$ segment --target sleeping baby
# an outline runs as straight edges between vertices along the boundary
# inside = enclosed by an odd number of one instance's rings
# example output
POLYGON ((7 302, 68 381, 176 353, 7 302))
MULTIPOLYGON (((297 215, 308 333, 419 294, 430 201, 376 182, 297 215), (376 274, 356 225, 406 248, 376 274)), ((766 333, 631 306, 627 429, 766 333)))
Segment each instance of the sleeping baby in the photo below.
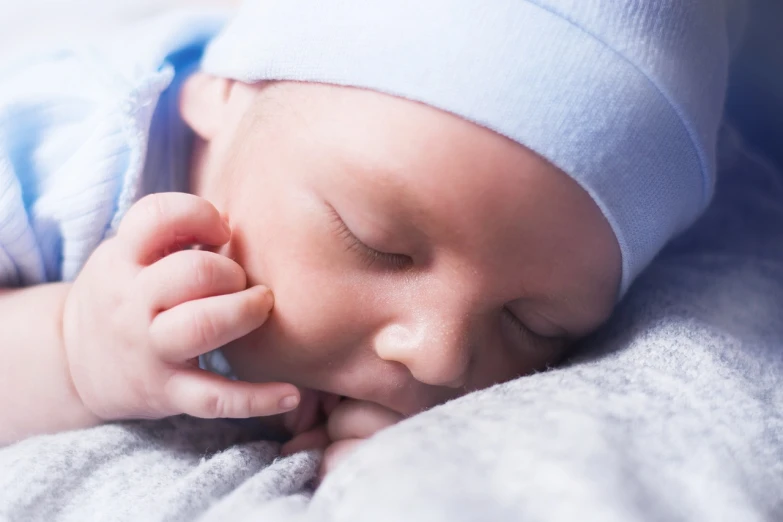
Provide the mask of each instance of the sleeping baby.
POLYGON ((695 220, 710 199, 714 174, 714 150, 724 93, 693 78, 726 76, 719 35, 656 29, 675 22, 667 0, 641 10, 626 2, 519 1, 443 0, 397 2, 256 0, 245 3, 233 18, 214 11, 178 12, 135 27, 98 46, 52 54, 0 71, 0 254, 1 378, 14 393, 1 394, 0 443, 123 419, 152 419, 181 414, 210 418, 266 417, 270 432, 284 428, 290 439, 282 453, 325 448, 324 473, 366 437, 398 421, 462 395, 550 367, 566 355, 569 345, 601 326, 639 273, 669 240, 695 220), (714 60, 697 59, 706 39, 715 43, 714 60))

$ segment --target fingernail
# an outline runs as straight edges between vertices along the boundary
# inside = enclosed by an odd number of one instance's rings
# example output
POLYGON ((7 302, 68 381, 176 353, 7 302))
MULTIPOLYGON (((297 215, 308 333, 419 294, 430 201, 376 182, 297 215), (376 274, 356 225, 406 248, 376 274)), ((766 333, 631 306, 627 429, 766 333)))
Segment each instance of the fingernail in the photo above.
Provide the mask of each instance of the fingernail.
POLYGON ((265 304, 271 308, 274 303, 274 296, 271 290, 267 287, 263 285, 258 285, 259 291, 261 291, 265 300, 265 304))
POLYGON ((231 233, 231 229, 229 221, 228 215, 224 214, 221 214, 222 222, 225 231, 229 234, 231 233))
POLYGON ((287 411, 294 409, 299 403, 299 397, 293 395, 284 397, 284 398, 280 400, 279 405, 280 409, 287 411))

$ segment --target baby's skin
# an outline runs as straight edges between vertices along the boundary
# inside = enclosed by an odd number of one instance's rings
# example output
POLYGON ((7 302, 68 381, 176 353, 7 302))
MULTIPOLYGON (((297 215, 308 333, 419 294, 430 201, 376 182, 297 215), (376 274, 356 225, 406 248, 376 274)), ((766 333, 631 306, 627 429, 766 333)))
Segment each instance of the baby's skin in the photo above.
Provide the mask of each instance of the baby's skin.
POLYGON ((40 349, 8 354, 14 367, 27 369, 7 376, 21 400, 2 404, 0 444, 36 434, 78 428, 118 419, 159 418, 184 413, 201 417, 263 417, 295 436, 283 449, 284 454, 308 448, 326 449, 322 473, 327 473, 364 438, 402 419, 462 395, 545 368, 559 360, 570 342, 594 330, 609 316, 616 300, 621 275, 619 246, 607 221, 588 194, 569 176, 524 147, 478 125, 418 103, 360 89, 286 82, 248 85, 197 73, 185 82, 180 99, 181 115, 196 134, 188 193, 155 194, 138 201, 123 219, 117 235, 96 248, 75 282, 0 292, 0 313, 10 320, 8 334, 40 349), (221 347, 239 382, 197 368, 197 356, 221 347), (50 317, 37 332, 28 332, 34 308, 39 318, 50 317))
POLYGON ((305 83, 276 83, 252 86, 199 74, 187 81, 181 100, 181 114, 198 136, 189 188, 230 216, 232 239, 214 251, 242 265, 250 285, 266 284, 275 294, 275 309, 263 327, 227 344, 222 351, 240 378, 252 382, 285 381, 304 389, 302 406, 283 421, 297 437, 284 448, 285 452, 331 443, 324 462, 328 470, 357 441, 398 420, 467 393, 547 367, 559 359, 568 343, 597 328, 615 305, 621 273, 619 248, 614 235, 596 204, 573 179, 526 148, 484 128, 428 106, 366 90, 305 83))

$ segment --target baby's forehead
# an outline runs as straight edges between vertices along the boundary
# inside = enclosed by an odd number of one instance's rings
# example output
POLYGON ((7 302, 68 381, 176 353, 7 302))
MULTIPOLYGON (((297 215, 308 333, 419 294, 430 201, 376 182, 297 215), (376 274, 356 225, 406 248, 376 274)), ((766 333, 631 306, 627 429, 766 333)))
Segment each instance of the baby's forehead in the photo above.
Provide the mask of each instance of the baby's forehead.
MULTIPOLYGON (((276 82, 250 87, 256 92, 250 109, 252 126, 274 142, 274 146, 251 142, 258 138, 253 132, 236 134, 236 140, 246 142, 243 146, 247 151, 274 155, 301 176, 311 179, 329 192, 345 192, 358 202, 370 200, 376 212, 389 212, 391 208, 419 218, 437 212, 445 216, 472 214, 485 214, 497 221, 498 204, 511 200, 513 206, 522 207, 532 202, 553 199, 575 185, 574 181, 542 157, 522 145, 483 127, 446 112, 415 102, 367 90, 316 84, 276 82)), ((251 161, 264 160, 251 154, 251 161)))
MULTIPOLYGON (((316 148, 323 153, 325 147, 317 147, 328 143, 332 159, 341 161, 349 168, 363 168, 385 173, 405 168, 410 157, 417 155, 431 161, 439 160, 453 170, 457 164, 479 171, 490 169, 500 162, 492 158, 515 158, 520 168, 528 168, 530 163, 538 163, 537 168, 557 169, 546 160, 523 145, 454 114, 417 102, 367 89, 338 86, 318 83, 274 81, 242 86, 253 91, 252 103, 246 108, 246 117, 256 129, 266 128, 277 134, 286 131, 300 139, 302 149, 316 148)), ((235 138, 242 141, 247 136, 239 133, 235 138)))

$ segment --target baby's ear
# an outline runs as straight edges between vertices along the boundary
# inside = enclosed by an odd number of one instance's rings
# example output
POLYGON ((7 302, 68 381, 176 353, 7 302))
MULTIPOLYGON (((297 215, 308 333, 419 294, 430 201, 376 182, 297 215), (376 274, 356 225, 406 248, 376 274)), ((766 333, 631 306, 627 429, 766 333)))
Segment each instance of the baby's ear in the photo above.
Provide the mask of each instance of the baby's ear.
POLYGON ((179 104, 180 114, 187 125, 204 140, 209 141, 217 134, 228 110, 231 88, 234 81, 228 79, 216 77, 202 72, 197 72, 186 79, 180 93, 179 104))

